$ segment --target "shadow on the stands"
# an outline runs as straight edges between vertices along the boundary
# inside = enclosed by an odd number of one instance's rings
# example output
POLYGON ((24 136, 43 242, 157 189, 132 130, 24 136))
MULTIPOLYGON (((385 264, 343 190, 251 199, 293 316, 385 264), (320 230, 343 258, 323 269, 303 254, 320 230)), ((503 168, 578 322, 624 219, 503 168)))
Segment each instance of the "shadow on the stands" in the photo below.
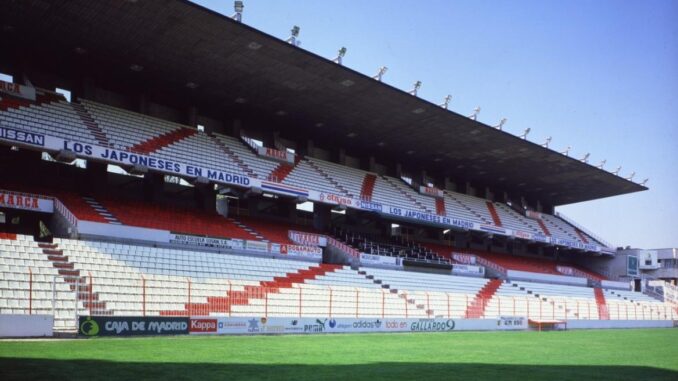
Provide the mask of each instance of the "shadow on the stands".
POLYGON ((353 381, 364 380, 428 380, 515 380, 519 381, 540 380, 613 380, 617 381, 657 380, 678 381, 678 372, 658 368, 634 366, 516 365, 482 364, 384 362, 371 364, 321 365, 232 364, 198 363, 162 363, 160 357, 157 362, 119 362, 95 360, 57 360, 10 358, 0 358, 0 379, 4 381, 15 380, 201 380, 345 380, 353 381))

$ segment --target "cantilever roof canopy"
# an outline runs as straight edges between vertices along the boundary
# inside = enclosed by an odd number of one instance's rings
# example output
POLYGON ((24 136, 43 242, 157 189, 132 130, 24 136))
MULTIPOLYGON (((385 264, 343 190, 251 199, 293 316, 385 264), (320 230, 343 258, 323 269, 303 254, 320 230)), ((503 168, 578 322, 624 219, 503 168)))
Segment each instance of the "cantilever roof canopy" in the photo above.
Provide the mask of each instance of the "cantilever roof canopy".
POLYGON ((647 188, 450 111, 309 52, 185 0, 130 1, 52 0, 26 0, 0 2, 1 25, 0 46, 5 53, 0 60, 18 59, 69 68, 60 70, 62 75, 83 76, 88 72, 118 76, 125 82, 138 81, 178 97, 189 98, 201 108, 217 110, 239 107, 252 112, 283 115, 295 125, 283 132, 351 147, 362 152, 379 152, 381 156, 409 162, 456 179, 501 189, 552 205, 561 205, 644 190, 647 188), (135 73, 129 69, 134 64, 142 66, 142 73, 135 73), (197 84, 195 89, 186 88, 188 83, 197 84))

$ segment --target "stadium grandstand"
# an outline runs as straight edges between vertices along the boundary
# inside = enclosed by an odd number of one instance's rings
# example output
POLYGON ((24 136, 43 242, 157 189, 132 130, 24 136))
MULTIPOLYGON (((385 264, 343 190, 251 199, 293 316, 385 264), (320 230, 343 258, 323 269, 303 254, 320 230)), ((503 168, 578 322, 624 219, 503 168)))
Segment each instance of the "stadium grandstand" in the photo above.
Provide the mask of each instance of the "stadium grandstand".
MULTIPOLYGON (((394 319, 428 321, 490 321, 493 328, 506 317, 520 318, 524 328, 550 325, 585 327, 665 326, 678 318, 675 289, 662 281, 647 288, 640 284, 638 254, 625 253, 555 210, 557 206, 647 190, 645 186, 452 111, 341 65, 341 58, 329 60, 249 26, 187 1, 137 2, 28 0, 1 2, 0 72, 8 77, 0 85, 0 316, 50 316, 50 332, 64 334, 83 331, 82 319, 167 318, 241 318, 358 319, 394 319)), ((661 278, 676 280, 675 272, 661 278)))

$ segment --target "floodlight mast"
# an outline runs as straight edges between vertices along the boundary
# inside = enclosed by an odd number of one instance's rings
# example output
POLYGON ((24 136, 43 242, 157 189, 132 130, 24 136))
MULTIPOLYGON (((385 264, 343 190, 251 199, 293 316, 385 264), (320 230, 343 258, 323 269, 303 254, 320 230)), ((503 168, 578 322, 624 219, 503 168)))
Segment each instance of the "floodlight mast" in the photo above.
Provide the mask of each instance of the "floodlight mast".
POLYGON ((580 159, 581 162, 586 163, 588 162, 588 159, 590 155, 590 153, 586 153, 582 158, 583 159, 580 159))
POLYGON ((622 167, 623 166, 619 166, 614 172, 611 172, 615 175, 618 175, 622 167))
POLYGON ((422 84, 419 80, 415 82, 413 86, 413 89, 409 91, 409 95, 410 94, 414 96, 417 96, 418 91, 420 88, 422 84))
POLYGON ((244 8, 244 6, 243 1, 237 0, 235 1, 234 2, 234 9, 235 13, 232 17, 235 21, 240 22, 242 22, 242 15, 244 8))
POLYGON ((340 65, 342 65, 343 58, 345 55, 347 51, 346 47, 341 47, 338 52, 337 57, 334 58, 333 61, 334 62, 340 65))
POLYGON ((547 137, 545 141, 542 145, 543 147, 548 148, 550 143, 552 139, 552 137, 550 136, 548 137, 547 137))
POLYGON ((494 126, 495 128, 499 130, 503 130, 503 127, 506 122, 507 122, 507 118, 502 118, 496 126, 494 126))
POLYGON ((626 180, 633 181, 634 175, 635 177, 636 172, 635 171, 631 173, 629 177, 626 178, 626 180))
POLYGON ((568 146, 565 150, 560 153, 564 155, 566 156, 569 156, 569 151, 571 150, 571 146, 568 146))
POLYGON ((294 25, 291 30, 290 33, 290 37, 287 37, 289 38, 284 40, 292 45, 297 47, 301 45, 301 41, 298 38, 300 30, 300 26, 294 25))
POLYGON ((602 169, 603 169, 603 168, 606 163, 606 159, 602 160, 600 164, 597 167, 597 168, 602 169))
POLYGON ((479 113, 481 110, 481 109, 479 106, 474 109, 472 114, 468 117, 473 120, 477 120, 477 117, 479 113))
POLYGON ((647 178, 643 180, 639 185, 643 186, 647 186, 646 185, 649 180, 649 178, 647 178))
POLYGON ((372 78, 380 82, 382 81, 382 79, 383 75, 387 72, 388 68, 386 66, 382 66, 378 69, 378 73, 374 76, 372 78))
POLYGON ((530 129, 529 127, 524 130, 523 135, 521 135, 521 138, 524 140, 526 140, 528 135, 531 131, 531 127, 530 129))
POLYGON ((442 104, 438 105, 441 107, 447 110, 450 102, 452 100, 452 96, 448 94, 444 99, 442 104))

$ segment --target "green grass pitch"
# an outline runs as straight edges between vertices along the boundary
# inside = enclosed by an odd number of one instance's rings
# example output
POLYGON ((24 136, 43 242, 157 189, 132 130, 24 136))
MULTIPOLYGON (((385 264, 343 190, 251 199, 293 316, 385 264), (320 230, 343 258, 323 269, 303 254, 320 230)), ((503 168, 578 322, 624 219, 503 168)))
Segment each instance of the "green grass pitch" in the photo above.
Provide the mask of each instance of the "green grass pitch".
POLYGON ((678 329, 641 329, 637 330, 602 330, 555 332, 473 332, 382 334, 342 334, 298 336, 221 336, 107 339, 103 338, 71 340, 22 341, 0 341, 0 380, 271 380, 475 380, 678 380, 678 329))

